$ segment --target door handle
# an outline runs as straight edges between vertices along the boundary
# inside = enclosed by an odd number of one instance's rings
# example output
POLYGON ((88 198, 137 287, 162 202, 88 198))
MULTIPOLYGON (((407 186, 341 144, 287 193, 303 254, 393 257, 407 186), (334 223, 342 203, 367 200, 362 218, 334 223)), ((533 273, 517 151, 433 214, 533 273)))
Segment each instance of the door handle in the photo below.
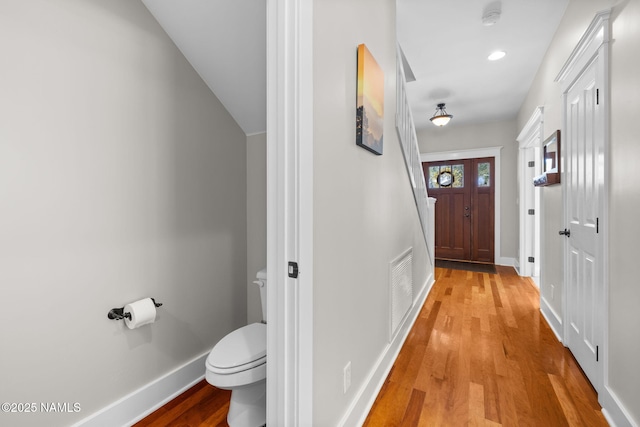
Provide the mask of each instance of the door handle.
POLYGON ((466 217, 470 217, 470 214, 469 213, 465 213, 464 216, 466 217))
POLYGON ((562 230, 564 231, 559 231, 559 235, 565 235, 566 237, 570 237, 570 230, 566 229, 562 230))

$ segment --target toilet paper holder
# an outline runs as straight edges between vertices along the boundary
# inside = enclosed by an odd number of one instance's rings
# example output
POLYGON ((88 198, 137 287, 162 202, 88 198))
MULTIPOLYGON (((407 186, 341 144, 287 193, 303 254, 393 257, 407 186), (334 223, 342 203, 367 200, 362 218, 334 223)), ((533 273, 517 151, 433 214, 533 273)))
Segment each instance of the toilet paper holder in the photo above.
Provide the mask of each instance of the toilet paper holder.
MULTIPOLYGON (((108 318, 114 320, 121 320, 126 318, 130 320, 131 320, 131 313, 127 312, 125 314, 124 310, 124 306, 119 308, 112 308, 108 313, 108 318)), ((161 306, 164 304, 156 302, 154 298, 150 298, 153 302, 156 308, 161 306)))

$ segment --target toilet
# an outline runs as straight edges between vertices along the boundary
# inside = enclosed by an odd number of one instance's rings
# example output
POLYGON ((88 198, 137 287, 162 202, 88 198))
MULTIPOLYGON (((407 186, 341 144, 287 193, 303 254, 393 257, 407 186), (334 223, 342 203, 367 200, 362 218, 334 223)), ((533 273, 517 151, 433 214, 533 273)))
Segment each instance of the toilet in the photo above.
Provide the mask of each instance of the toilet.
POLYGON ((231 390, 231 398, 227 421, 230 427, 260 427, 266 425, 266 295, 266 268, 257 272, 257 280, 253 282, 259 286, 262 306, 263 322, 249 324, 228 334, 217 343, 207 357, 205 378, 208 383, 221 389, 231 390))

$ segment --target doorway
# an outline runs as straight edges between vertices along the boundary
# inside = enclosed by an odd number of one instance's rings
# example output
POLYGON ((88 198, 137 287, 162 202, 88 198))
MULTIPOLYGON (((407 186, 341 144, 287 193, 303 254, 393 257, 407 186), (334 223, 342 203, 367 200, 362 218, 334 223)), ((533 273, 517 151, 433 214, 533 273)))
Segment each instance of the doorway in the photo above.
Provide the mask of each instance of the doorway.
POLYGON ((435 217, 435 258, 494 264, 495 190, 495 161, 493 157, 426 162, 422 165, 427 182, 428 191, 431 196, 437 199, 435 217))
POLYGON ((516 139, 519 143, 518 162, 519 196, 519 248, 517 268, 519 275, 531 277, 535 285, 540 288, 542 233, 542 200, 539 187, 533 185, 534 178, 542 173, 542 153, 544 113, 542 106, 535 108, 533 114, 516 139))
POLYGON ((606 388, 608 312, 607 305, 608 292, 607 283, 607 223, 608 175, 609 81, 608 77, 610 28, 608 10, 597 14, 556 79, 562 86, 564 114, 563 135, 563 179, 564 230, 559 231, 565 238, 564 280, 564 341, 597 391, 602 393, 606 388))

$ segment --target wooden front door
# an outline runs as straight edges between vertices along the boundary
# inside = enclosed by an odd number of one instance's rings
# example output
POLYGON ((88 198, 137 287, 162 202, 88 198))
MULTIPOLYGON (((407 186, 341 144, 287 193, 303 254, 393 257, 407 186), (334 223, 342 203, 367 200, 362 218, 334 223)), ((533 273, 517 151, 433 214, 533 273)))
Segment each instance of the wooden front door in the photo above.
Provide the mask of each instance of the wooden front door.
POLYGON ((494 263, 494 157, 486 158, 455 160, 423 163, 423 169, 427 183, 429 195, 437 199, 435 217, 435 253, 436 258, 489 263, 494 263))

